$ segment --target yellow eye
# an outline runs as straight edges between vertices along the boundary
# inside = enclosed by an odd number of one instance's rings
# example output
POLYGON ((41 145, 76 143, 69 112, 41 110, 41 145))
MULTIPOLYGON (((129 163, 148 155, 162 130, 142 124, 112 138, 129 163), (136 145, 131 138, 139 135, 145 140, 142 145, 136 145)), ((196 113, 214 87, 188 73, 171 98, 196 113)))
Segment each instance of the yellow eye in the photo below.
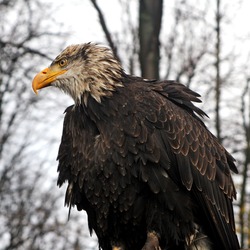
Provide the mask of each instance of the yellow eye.
POLYGON ((61 59, 58 63, 60 67, 63 67, 67 65, 67 60, 68 59, 65 58, 61 59))

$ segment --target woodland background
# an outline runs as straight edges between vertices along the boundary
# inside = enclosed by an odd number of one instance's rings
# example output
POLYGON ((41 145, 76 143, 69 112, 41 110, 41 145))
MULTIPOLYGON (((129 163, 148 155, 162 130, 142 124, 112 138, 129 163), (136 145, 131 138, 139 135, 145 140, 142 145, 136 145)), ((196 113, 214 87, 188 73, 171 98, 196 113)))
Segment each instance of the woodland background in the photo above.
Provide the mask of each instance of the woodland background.
MULTIPOLYGON (((241 14, 247 0, 230 1, 222 0, 177 0, 173 1, 153 0, 113 0, 106 6, 108 1, 84 0, 74 0, 75 8, 81 7, 91 13, 85 23, 81 23, 79 33, 85 34, 86 29, 94 29, 93 22, 99 25, 97 41, 110 46, 122 63, 127 72, 148 78, 175 79, 201 94, 203 102, 200 106, 211 118, 204 121, 209 128, 236 159, 239 172, 234 178, 238 192, 238 199, 234 202, 237 230, 242 248, 250 248, 250 185, 249 181, 250 153, 250 74, 249 66, 250 46, 249 19, 242 22, 241 27, 233 22, 241 14), (119 17, 112 17, 110 9, 115 13, 114 1, 119 8, 119 17), (116 29, 112 26, 117 22, 116 29), (238 28, 242 30, 239 36, 238 28)), ((72 38, 71 28, 66 24, 74 13, 66 12, 61 19, 56 18, 56 13, 60 11, 60 6, 41 0, 0 0, 0 226, 0 249, 52 249, 56 250, 69 249, 97 249, 96 237, 89 238, 85 214, 74 209, 69 222, 67 216, 68 209, 63 207, 64 189, 56 188, 56 156, 60 140, 64 110, 72 101, 56 90, 44 91, 36 97, 31 90, 31 82, 35 74, 50 63, 72 38)), ((88 36, 84 35, 84 40, 77 43, 89 42, 88 36)), ((60 5, 65 4, 60 0, 60 5)))

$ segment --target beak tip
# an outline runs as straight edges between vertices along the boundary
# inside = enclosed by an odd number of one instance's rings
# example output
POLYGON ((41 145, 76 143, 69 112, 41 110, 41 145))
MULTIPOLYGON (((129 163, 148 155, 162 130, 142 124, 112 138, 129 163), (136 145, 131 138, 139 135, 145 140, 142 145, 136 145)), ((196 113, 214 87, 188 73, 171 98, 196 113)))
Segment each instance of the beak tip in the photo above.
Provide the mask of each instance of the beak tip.
POLYGON ((38 93, 37 89, 34 85, 34 81, 32 84, 32 89, 35 94, 38 95, 38 93))

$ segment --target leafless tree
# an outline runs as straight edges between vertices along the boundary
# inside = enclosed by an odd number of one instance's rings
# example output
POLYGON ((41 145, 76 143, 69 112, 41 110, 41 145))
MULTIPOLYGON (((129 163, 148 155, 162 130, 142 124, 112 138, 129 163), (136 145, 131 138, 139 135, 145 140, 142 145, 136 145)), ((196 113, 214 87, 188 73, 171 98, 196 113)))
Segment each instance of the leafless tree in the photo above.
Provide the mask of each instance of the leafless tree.
MULTIPOLYGON (((40 97, 36 97, 31 89, 31 82, 34 75, 43 64, 47 64, 62 45, 61 39, 66 35, 59 32, 61 25, 52 20, 52 10, 50 5, 45 4, 38 0, 0 0, 0 201, 0 249, 87 249, 91 249, 87 240, 86 242, 84 221, 80 224, 78 214, 73 213, 69 222, 66 211, 62 209, 63 202, 61 198, 64 194, 56 186, 56 180, 50 172, 56 172, 56 161, 52 165, 50 152, 54 141, 60 142, 58 136, 52 132, 44 133, 46 128, 57 124, 57 118, 49 115, 50 109, 50 99, 55 99, 52 95, 44 100, 40 97), (36 111, 40 106, 44 107, 38 115, 36 111), (53 25, 54 29, 49 28, 53 25)), ((56 155, 52 155, 54 160, 56 155)))
POLYGON ((239 218, 241 241, 241 245, 250 248, 250 243, 249 239, 250 231, 249 233, 250 223, 250 193, 248 189, 247 191, 248 186, 247 184, 250 178, 249 174, 250 158, 250 78, 246 78, 246 83, 241 96, 241 114, 243 121, 243 135, 245 139, 243 149, 244 158, 242 164, 243 169, 242 170, 242 183, 240 193, 239 208, 240 206, 239 213, 239 218))
POLYGON ((139 14, 139 39, 140 45, 139 56, 141 68, 141 75, 146 78, 159 79, 159 75, 160 45, 159 36, 161 27, 162 15, 163 4, 163 0, 140 0, 139 7, 140 5, 139 14))
POLYGON ((221 11, 221 2, 220 0, 216 0, 216 29, 215 27, 216 34, 215 55, 216 60, 215 61, 216 74, 215 89, 215 104, 216 102, 215 109, 215 121, 216 131, 217 137, 220 142, 222 142, 221 133, 221 123, 220 112, 221 86, 222 88, 221 79, 221 20, 222 16, 221 11))

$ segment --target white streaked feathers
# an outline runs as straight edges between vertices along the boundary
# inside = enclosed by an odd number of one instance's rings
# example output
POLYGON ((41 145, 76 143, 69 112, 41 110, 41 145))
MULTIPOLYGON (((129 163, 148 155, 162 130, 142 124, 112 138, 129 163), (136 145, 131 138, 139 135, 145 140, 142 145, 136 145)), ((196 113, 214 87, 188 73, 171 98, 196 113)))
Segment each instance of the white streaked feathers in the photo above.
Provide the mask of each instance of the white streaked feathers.
POLYGON ((93 44, 87 43, 89 44, 77 45, 73 45, 68 47, 56 58, 54 62, 58 61, 62 58, 67 57, 68 63, 65 73, 57 77, 56 81, 52 85, 60 89, 72 97, 76 104, 81 103, 87 104, 88 97, 92 96, 96 101, 100 103, 103 96, 111 96, 116 87, 122 87, 123 85, 120 80, 123 72, 120 63, 115 58, 109 49, 93 44))

